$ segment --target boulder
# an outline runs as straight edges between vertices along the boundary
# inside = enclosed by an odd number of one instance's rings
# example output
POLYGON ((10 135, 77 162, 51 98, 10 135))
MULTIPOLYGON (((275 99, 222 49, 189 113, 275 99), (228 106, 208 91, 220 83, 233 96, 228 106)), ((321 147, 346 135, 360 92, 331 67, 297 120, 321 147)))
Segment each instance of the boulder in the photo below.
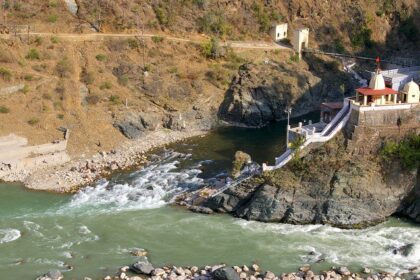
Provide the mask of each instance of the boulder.
POLYGON ((392 249, 393 254, 397 255, 401 255, 407 257, 413 251, 414 247, 414 243, 411 243, 398 247, 392 249))
POLYGON ((39 280, 60 280, 64 278, 63 274, 60 271, 56 270, 52 270, 41 276, 36 279, 39 280))
POLYGON ((148 262, 144 261, 138 261, 130 266, 130 270, 134 272, 134 273, 147 275, 151 275, 154 270, 154 269, 153 265, 148 262))
POLYGON ((242 151, 237 151, 234 158, 232 171, 231 173, 232 177, 236 178, 240 176, 242 168, 247 164, 250 164, 252 161, 251 156, 248 154, 242 151))
POLYGON ((223 267, 215 270, 212 274, 213 278, 216 280, 240 280, 240 277, 238 273, 231 267, 223 267))
POLYGON ((347 276, 351 275, 351 273, 347 267, 341 266, 343 267, 339 267, 337 270, 337 274, 338 273, 343 276, 347 276))

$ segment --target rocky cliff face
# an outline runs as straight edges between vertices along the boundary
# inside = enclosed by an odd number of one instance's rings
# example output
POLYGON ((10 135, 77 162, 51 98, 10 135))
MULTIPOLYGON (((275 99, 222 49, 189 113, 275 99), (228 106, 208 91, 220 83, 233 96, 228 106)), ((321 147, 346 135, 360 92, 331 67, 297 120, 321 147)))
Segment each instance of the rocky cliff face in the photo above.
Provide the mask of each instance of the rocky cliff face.
POLYGON ((261 127, 272 121, 284 119, 286 116, 284 110, 289 106, 293 107, 292 115, 296 116, 304 114, 317 109, 322 102, 343 100, 344 96, 350 94, 353 89, 351 79, 338 69, 338 62, 325 62, 312 57, 308 62, 270 63, 261 65, 247 64, 243 65, 234 79, 219 110, 219 118, 233 125, 253 127, 261 127))
POLYGON ((344 136, 340 137, 310 152, 298 163, 293 163, 282 169, 266 173, 222 194, 206 202, 207 207, 220 212, 227 212, 241 218, 266 222, 281 222, 297 224, 322 223, 344 228, 355 228, 375 224, 396 213, 400 213, 418 221, 420 220, 420 191, 418 175, 418 170, 410 171, 403 170, 398 162, 384 164, 379 157, 367 157, 351 156, 344 148, 344 136))

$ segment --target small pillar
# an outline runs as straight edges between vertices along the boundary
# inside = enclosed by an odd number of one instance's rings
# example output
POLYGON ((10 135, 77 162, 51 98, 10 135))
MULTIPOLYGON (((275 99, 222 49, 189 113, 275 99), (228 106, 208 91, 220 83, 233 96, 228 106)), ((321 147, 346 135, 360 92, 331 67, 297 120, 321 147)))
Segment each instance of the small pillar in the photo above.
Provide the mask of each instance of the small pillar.
POLYGON ((363 100, 363 105, 366 106, 367 106, 367 97, 368 96, 364 95, 363 100))
POLYGON ((300 122, 298 124, 300 129, 301 127, 302 129, 302 122, 300 122))
POLYGON ((66 129, 64 137, 65 140, 68 140, 69 138, 70 133, 70 129, 66 129))

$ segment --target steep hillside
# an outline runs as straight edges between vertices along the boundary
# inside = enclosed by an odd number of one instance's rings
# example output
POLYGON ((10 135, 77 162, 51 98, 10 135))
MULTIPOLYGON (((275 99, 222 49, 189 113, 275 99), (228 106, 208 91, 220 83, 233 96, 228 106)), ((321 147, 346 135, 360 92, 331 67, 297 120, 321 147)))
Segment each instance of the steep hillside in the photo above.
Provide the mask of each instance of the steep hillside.
POLYGON ((104 32, 135 32, 141 27, 147 32, 164 32, 181 35, 190 35, 201 33, 228 39, 269 39, 268 33, 272 24, 278 22, 288 22, 291 29, 305 25, 311 29, 312 44, 335 49, 340 51, 344 49, 358 51, 365 49, 383 54, 383 50, 416 50, 415 46, 420 40, 420 12, 419 2, 415 0, 376 0, 366 1, 362 0, 350 1, 291 0, 287 1, 273 0, 268 1, 256 0, 235 1, 221 0, 214 1, 204 0, 165 0, 127 1, 123 0, 111 1, 106 0, 100 1, 76 0, 78 11, 74 16, 64 8, 64 0, 51 0, 35 1, 8 0, 6 7, 8 22, 13 23, 34 25, 34 28, 40 31, 90 32, 94 30, 104 32))
MULTIPOLYGON (((121 1, 7 0, 3 2, 1 24, 5 24, 11 35, 16 32, 44 32, 49 34, 11 36, 0 41, 0 87, 3 92, 0 97, 0 131, 2 135, 13 132, 28 137, 31 143, 43 143, 62 136, 55 128, 63 126, 73 130, 69 146, 71 154, 95 153, 99 150, 110 149, 127 137, 138 138, 149 130, 164 129, 208 129, 217 125, 217 112, 228 115, 231 96, 257 88, 265 82, 280 92, 266 97, 271 100, 269 116, 261 121, 244 123, 257 126, 281 117, 285 98, 288 89, 292 88, 290 102, 303 113, 316 108, 320 101, 338 99, 352 90, 350 81, 341 73, 337 64, 309 59, 297 63, 289 52, 222 48, 209 42, 209 37, 219 37, 219 40, 270 40, 269 31, 274 22, 288 22, 291 29, 307 25, 311 30, 311 46, 359 52, 367 50, 375 55, 383 50, 396 50, 408 56, 418 50, 419 4, 416 0, 346 1, 330 1, 298 0, 282 1, 172 0, 121 1), (259 71, 271 77, 265 81, 256 77, 253 85, 239 85, 242 90, 232 91, 239 86, 233 78, 244 63, 254 63, 259 71), (151 36, 144 41, 134 36, 99 39, 87 37, 59 37, 55 33, 126 33, 137 33, 143 31, 151 36), (194 38, 196 43, 166 39, 162 36, 176 36, 180 38, 194 38), (273 62, 267 66, 263 61, 273 62)), ((237 116, 227 120, 241 121, 243 111, 237 116)))

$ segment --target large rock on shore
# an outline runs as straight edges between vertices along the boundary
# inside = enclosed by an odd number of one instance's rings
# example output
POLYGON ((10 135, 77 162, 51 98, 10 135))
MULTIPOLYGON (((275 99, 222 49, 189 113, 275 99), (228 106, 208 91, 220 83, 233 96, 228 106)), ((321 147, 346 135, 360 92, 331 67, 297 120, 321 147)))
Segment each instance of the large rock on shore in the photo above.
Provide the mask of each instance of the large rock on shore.
POLYGON ((296 116, 311 112, 319 107, 320 103, 328 100, 335 101, 342 100, 345 94, 350 94, 353 87, 350 79, 332 62, 325 62, 315 59, 308 61, 309 65, 304 62, 291 64, 286 63, 276 64, 272 63, 262 65, 246 64, 241 67, 238 74, 234 79, 219 110, 219 118, 234 125, 254 127, 264 126, 272 121, 284 119, 288 116, 283 112, 288 106, 293 106, 292 114, 296 116))
POLYGON ((227 212, 241 218, 266 222, 281 222, 297 224, 322 223, 344 228, 358 228, 378 223, 398 212, 405 213, 416 219, 420 216, 420 211, 416 211, 420 195, 410 204, 407 200, 412 193, 419 190, 417 176, 418 170, 406 171, 396 162, 384 165, 379 158, 352 156, 345 150, 342 136, 310 152, 298 163, 292 163, 282 169, 265 173, 261 176, 248 181, 205 202, 205 206, 219 212, 227 212))
POLYGON ((139 138, 144 135, 145 131, 154 131, 162 125, 162 119, 159 115, 151 113, 143 114, 132 112, 127 112, 121 119, 117 120, 114 124, 115 127, 118 128, 123 135, 130 139, 135 139, 139 138))
POLYGON ((215 270, 212 274, 213 278, 216 280, 240 280, 239 274, 231 267, 223 267, 215 270))
POLYGON ((152 264, 147 261, 138 261, 130 266, 130 270, 138 274, 151 275, 154 270, 154 268, 152 264))

